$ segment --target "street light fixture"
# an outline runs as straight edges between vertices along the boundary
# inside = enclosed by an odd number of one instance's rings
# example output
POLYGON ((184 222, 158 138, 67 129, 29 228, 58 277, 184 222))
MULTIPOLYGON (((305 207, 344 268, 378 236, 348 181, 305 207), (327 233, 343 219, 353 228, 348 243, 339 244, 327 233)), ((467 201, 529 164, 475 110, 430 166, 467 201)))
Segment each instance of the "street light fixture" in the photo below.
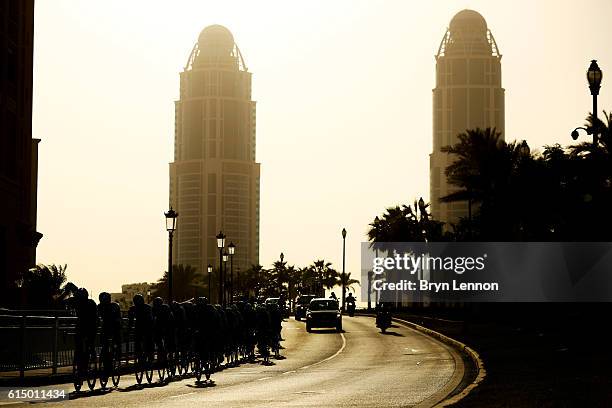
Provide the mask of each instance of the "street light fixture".
POLYGON ((597 109, 597 97, 600 91, 603 74, 598 65, 596 60, 592 60, 586 74, 590 92, 593 98, 593 125, 590 129, 583 127, 578 127, 572 131, 571 136, 573 140, 577 140, 579 135, 578 130, 585 130, 588 135, 593 135, 593 146, 597 145, 599 128, 598 124, 597 109))
POLYGON ((178 217, 178 213, 173 210, 171 206, 168 212, 164 213, 166 220, 166 228, 169 234, 168 264, 168 304, 172 303, 173 297, 173 282, 172 259, 173 233, 176 229, 176 222, 178 217))
POLYGON ((345 285, 346 281, 345 268, 345 245, 347 232, 345 228, 343 228, 342 231, 343 244, 342 265, 342 310, 344 313, 345 307, 345 289, 346 291, 345 285))
POLYGON ((223 250, 225 246, 225 241, 226 237, 221 230, 216 237, 217 243, 217 247, 219 251, 219 283, 218 302, 222 305, 223 291, 223 250))
POLYGON ((233 273, 233 257, 235 253, 235 250, 236 246, 231 241, 228 247, 228 252, 230 259, 230 303, 234 302, 233 301, 234 292, 233 273))
POLYGON ((207 268, 208 278, 208 300, 210 303, 211 299, 211 279, 213 268, 211 264, 208 264, 207 268))
POLYGON ((530 148, 526 141, 524 139, 519 147, 519 151, 520 155, 524 157, 528 157, 530 154, 530 148))

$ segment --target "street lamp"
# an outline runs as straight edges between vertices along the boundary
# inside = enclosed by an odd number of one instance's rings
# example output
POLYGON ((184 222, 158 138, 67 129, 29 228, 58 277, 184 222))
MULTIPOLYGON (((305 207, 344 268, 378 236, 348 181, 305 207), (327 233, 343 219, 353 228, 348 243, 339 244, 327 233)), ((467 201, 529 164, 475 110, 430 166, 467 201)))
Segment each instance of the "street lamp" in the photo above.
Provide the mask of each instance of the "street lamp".
POLYGON ((208 278, 208 301, 211 302, 211 279, 213 268, 211 264, 208 264, 207 268, 208 278))
POLYGON ((225 236, 221 230, 216 237, 217 243, 217 247, 219 251, 219 286, 218 301, 221 305, 223 294, 223 250, 225 246, 225 236))
POLYGON ((168 304, 172 303, 173 297, 173 281, 172 260, 172 256, 173 234, 176 229, 176 221, 179 213, 175 212, 171 206, 169 211, 164 213, 166 220, 166 228, 169 234, 168 264, 168 304))
POLYGON ((230 303, 233 302, 234 291, 233 276, 233 257, 235 253, 235 248, 236 248, 232 241, 229 245, 228 248, 228 252, 230 259, 230 303))
POLYGON ((345 285, 346 281, 345 268, 345 244, 347 232, 345 228, 343 228, 342 231, 343 244, 342 265, 342 310, 344 313, 345 307, 345 285))
MULTIPOLYGON (((282 295, 282 281, 280 277, 279 277, 278 281, 279 285, 278 291, 279 299, 282 295)), ((281 252, 280 256, 280 260, 281 264, 280 267, 283 268, 284 268, 283 262, 284 260, 284 253, 281 252)))
POLYGON ((522 157, 528 157, 530 154, 530 148, 526 141, 524 139, 519 147, 519 152, 522 157))
MULTIPOLYGON (((375 256, 377 259, 379 254, 378 251, 378 246, 377 246, 379 238, 380 230, 379 232, 380 223, 380 219, 377 215, 374 220, 375 230, 375 244, 376 242, 375 249, 375 256)), ((375 291, 375 305, 377 306, 379 302, 379 291, 375 291)))
POLYGON ((224 271, 223 275, 224 279, 224 289, 222 297, 222 302, 223 306, 225 306, 227 302, 226 301, 226 297, 227 297, 226 293, 227 289, 226 281, 227 277, 227 263, 229 256, 227 251, 225 251, 222 256, 224 271))
POLYGON ((575 140, 579 137, 578 130, 585 130, 588 135, 593 134, 593 145, 596 146, 598 139, 598 130, 597 105, 597 98, 601 85, 603 75, 601 70, 598 65, 596 60, 592 60, 586 74, 590 92, 593 98, 593 125, 591 129, 589 129, 582 127, 578 127, 572 131, 571 136, 575 140))

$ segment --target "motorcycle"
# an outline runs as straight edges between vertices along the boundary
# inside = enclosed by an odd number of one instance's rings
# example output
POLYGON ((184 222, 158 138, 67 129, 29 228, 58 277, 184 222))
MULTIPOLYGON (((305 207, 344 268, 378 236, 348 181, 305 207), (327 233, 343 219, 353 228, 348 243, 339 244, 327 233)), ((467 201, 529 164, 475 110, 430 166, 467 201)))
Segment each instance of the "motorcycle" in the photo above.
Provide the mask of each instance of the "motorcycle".
POLYGON ((351 302, 347 304, 347 310, 350 317, 354 317, 356 306, 354 302, 351 302))
POLYGON ((376 320, 376 327, 380 328, 383 335, 386 331, 391 325, 391 318, 392 320, 391 312, 387 310, 381 310, 377 313, 376 320))

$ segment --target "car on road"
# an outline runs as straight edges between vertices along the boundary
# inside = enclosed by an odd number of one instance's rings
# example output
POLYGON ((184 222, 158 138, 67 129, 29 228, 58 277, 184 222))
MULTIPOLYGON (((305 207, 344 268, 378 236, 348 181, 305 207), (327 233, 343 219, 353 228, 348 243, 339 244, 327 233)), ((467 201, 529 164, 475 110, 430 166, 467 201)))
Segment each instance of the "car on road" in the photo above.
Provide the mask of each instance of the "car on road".
POLYGON ((306 329, 309 333, 314 328, 335 328, 337 332, 342 332, 342 317, 337 300, 329 298, 315 298, 310 301, 306 315, 306 329))
POLYGON ((277 297, 270 297, 265 300, 265 305, 271 304, 275 304, 278 305, 280 311, 283 318, 288 318, 289 314, 288 310, 284 301, 281 301, 281 299, 277 297))
POLYGON ((296 300, 295 316, 295 320, 300 320, 306 318, 306 313, 309 303, 313 299, 317 297, 314 295, 300 295, 296 300))

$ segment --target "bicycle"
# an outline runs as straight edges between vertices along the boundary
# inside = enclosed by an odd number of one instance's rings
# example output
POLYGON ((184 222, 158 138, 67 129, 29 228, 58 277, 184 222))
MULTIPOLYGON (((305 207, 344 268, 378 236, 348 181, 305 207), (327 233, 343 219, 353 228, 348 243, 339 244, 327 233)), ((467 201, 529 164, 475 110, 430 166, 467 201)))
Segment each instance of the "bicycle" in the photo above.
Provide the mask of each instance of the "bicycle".
POLYGON ((84 361, 80 361, 82 357, 80 352, 76 351, 73 361, 73 384, 76 391, 79 392, 82 387, 84 378, 87 383, 90 390, 93 391, 97 380, 97 356, 95 351, 95 347, 92 345, 87 347, 87 351, 84 357, 84 361))
POLYGON ((111 338, 109 338, 102 348, 100 356, 100 374, 99 378, 101 387, 105 389, 110 379, 114 387, 117 387, 119 383, 121 375, 120 371, 121 369, 121 360, 122 356, 121 351, 121 344, 115 341, 111 338))

